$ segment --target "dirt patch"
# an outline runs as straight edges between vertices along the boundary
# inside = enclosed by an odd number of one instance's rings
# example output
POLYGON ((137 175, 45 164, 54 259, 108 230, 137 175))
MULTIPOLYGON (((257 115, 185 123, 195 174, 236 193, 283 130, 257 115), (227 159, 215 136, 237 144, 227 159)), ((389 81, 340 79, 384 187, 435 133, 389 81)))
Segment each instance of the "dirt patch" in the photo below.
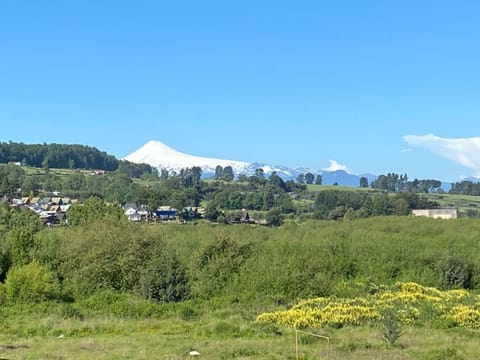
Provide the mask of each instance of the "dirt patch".
POLYGON ((0 344, 0 350, 13 350, 24 349, 28 349, 29 347, 29 345, 25 344, 19 344, 13 345, 9 344, 5 345, 0 344))

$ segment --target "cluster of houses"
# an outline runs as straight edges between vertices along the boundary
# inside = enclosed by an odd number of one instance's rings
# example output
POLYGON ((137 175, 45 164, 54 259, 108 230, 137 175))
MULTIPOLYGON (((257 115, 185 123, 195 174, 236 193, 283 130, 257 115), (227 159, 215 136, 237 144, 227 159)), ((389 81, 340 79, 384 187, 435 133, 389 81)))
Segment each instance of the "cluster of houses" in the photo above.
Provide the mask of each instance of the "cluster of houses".
MULTIPOLYGON (((42 197, 30 197, 14 198, 0 197, 0 202, 7 202, 13 207, 28 209, 35 213, 47 225, 68 224, 67 213, 72 205, 78 203, 78 199, 56 196, 46 196, 42 197)), ((162 222, 180 220, 191 220, 204 218, 206 210, 200 207, 186 207, 179 211, 169 206, 161 206, 153 211, 149 209, 144 205, 138 206, 133 203, 126 203, 123 208, 125 216, 131 221, 136 222, 144 221, 147 222, 153 221, 162 222)))
POLYGON ((42 197, 26 197, 9 199, 5 198, 1 199, 4 201, 8 201, 12 207, 27 208, 36 213, 43 222, 48 225, 54 225, 63 223, 67 224, 67 212, 72 205, 78 202, 78 199, 68 198, 70 197, 50 196, 46 196, 42 197))
MULTIPOLYGON (((73 204, 78 203, 78 199, 66 197, 61 197, 54 193, 54 196, 34 197, 26 197, 10 199, 4 197, 0 197, 0 202, 9 202, 10 206, 21 208, 27 208, 36 213, 43 222, 48 225, 68 224, 67 213, 69 209, 73 204)), ((160 206, 156 210, 152 210, 143 205, 138 206, 133 203, 126 203, 123 208, 125 216, 132 222, 164 222, 180 220, 181 221, 192 220, 205 218, 206 210, 201 207, 186 207, 180 210, 167 206, 160 206)), ((456 208, 445 208, 441 209, 432 209, 412 210, 413 216, 423 216, 432 218, 451 219, 455 219, 459 216, 456 208)), ((254 224, 265 225, 261 222, 251 218, 246 210, 242 209, 241 215, 233 219, 232 223, 241 224, 254 224)))
POLYGON ((160 206, 154 211, 150 210, 144 205, 137 206, 135 203, 126 203, 124 206, 124 213, 130 221, 137 222, 143 221, 147 222, 154 221, 162 222, 166 221, 199 219, 204 218, 206 211, 204 208, 198 207, 186 207, 179 211, 176 209, 169 206, 160 206))

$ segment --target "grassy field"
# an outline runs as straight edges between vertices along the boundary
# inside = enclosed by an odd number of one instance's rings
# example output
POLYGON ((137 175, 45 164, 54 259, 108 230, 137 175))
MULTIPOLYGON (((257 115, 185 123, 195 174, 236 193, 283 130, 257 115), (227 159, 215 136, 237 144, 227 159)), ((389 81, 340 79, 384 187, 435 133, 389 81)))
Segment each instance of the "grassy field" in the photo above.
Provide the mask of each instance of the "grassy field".
MULTIPOLYGON (((108 317, 94 317, 82 319, 67 319, 51 313, 47 314, 20 313, 2 319, 3 324, 0 336, 0 358, 6 359, 188 359, 190 350, 195 349, 201 354, 198 358, 211 359, 296 359, 296 345, 295 332, 291 329, 269 326, 255 323, 255 311, 228 307, 201 307, 187 318, 182 304, 162 317, 146 319, 131 319, 108 317)), ((416 327, 405 327, 397 345, 389 348, 383 343, 379 329, 370 327, 340 329, 323 329, 314 332, 329 338, 329 346, 326 340, 303 334, 298 335, 298 359, 342 359, 346 360, 397 359, 425 359, 429 360, 460 359, 476 359, 480 351, 480 334, 476 331, 461 329, 427 329, 416 327)))
POLYGON ((467 215, 469 211, 477 212, 480 211, 480 196, 465 195, 449 194, 432 194, 434 193, 426 195, 428 198, 437 202, 443 207, 453 207, 458 209, 461 215, 467 215))
POLYGON ((326 185, 308 184, 307 187, 308 191, 312 192, 316 192, 328 190, 352 191, 361 192, 365 192, 372 193, 376 192, 381 193, 382 191, 377 189, 367 188, 356 187, 337 185, 326 185))

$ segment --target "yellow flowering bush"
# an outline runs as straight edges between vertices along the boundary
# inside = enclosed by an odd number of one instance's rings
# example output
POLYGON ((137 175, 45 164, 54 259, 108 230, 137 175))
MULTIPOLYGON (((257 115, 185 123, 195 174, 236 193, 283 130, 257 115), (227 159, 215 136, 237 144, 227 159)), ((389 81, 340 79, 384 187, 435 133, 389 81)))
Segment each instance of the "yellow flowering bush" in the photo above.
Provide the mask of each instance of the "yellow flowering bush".
POLYGON ((354 326, 379 322, 382 318, 381 314, 388 310, 394 310, 399 321, 406 325, 413 325, 417 319, 428 320, 434 320, 433 317, 451 318, 457 326, 473 329, 480 329, 480 296, 472 294, 465 290, 459 290, 441 291, 435 288, 423 286, 412 282, 395 284, 390 290, 385 289, 372 295, 367 295, 363 297, 347 298, 323 297, 303 300, 288 310, 262 314, 257 317, 257 322, 266 322, 296 328, 318 328, 328 326, 338 327, 343 326, 354 326))
POLYGON ((465 328, 474 329, 480 329, 480 311, 477 309, 462 305, 459 305, 454 308, 451 313, 452 317, 458 325, 465 328))

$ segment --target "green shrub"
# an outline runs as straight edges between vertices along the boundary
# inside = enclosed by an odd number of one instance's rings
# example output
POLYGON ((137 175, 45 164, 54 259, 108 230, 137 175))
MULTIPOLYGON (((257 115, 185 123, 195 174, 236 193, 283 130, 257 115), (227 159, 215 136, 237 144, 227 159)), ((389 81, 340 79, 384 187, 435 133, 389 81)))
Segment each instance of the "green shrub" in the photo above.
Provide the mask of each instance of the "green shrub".
POLYGON ((177 302, 185 300, 189 295, 190 292, 189 281, 184 268, 178 259, 177 254, 173 251, 169 251, 160 256, 152 259, 140 279, 140 292, 146 299, 162 302, 177 302))
POLYGON ((63 319, 70 319, 83 320, 84 316, 77 306, 73 304, 67 303, 60 307, 60 314, 63 319))
POLYGON ((115 227, 108 223, 96 223, 85 227, 79 226, 68 228, 59 250, 59 271, 64 279, 65 287, 73 293, 75 297, 87 296, 98 290, 104 290, 133 291, 137 289, 141 275, 149 261, 162 251, 162 239, 155 239, 152 233, 148 232, 148 228, 136 226, 129 223, 120 222, 115 227))
POLYGON ((239 272, 245 262, 251 254, 252 250, 252 243, 242 244, 238 241, 226 237, 217 239, 200 251, 197 264, 198 269, 196 275, 198 277, 196 293, 199 297, 209 297, 223 294, 226 287, 239 272))
POLYGON ((444 288, 458 288, 458 287, 467 289, 471 288, 471 282, 473 274, 473 266, 461 258, 454 256, 450 256, 441 261, 440 266, 440 272, 441 276, 442 284, 444 288))
POLYGON ((438 349, 433 351, 428 355, 426 359, 429 360, 461 360, 464 358, 460 355, 459 355, 457 350, 453 348, 448 347, 444 349, 438 349))
POLYGON ((180 318, 181 319, 185 321, 189 321, 195 318, 198 314, 194 307, 190 304, 188 302, 184 302, 182 303, 181 303, 178 310, 178 314, 180 318))
POLYGON ((388 310, 383 313, 382 326, 382 337, 387 346, 394 346, 397 341, 402 335, 401 323, 393 310, 388 310))
POLYGON ((5 304, 7 300, 5 285, 2 283, 0 283, 0 305, 5 304))
POLYGON ((153 316, 162 314, 165 309, 153 302, 143 299, 136 295, 124 293, 116 291, 106 290, 99 290, 89 297, 78 302, 78 310, 80 314, 87 314, 96 315, 100 314, 122 318, 135 318, 133 319, 149 318, 153 316))
POLYGON ((266 219, 267 223, 271 226, 277 227, 282 225, 284 220, 284 217, 280 210, 275 208, 268 211, 266 215, 266 219))
POLYGON ((225 321, 220 321, 215 324, 213 331, 216 335, 220 336, 229 337, 236 337, 239 335, 240 329, 239 325, 230 323, 225 321))
POLYGON ((26 265, 12 267, 7 274, 5 284, 6 298, 9 303, 39 303, 47 300, 58 299, 60 296, 60 284, 54 272, 34 260, 34 261, 26 265))

